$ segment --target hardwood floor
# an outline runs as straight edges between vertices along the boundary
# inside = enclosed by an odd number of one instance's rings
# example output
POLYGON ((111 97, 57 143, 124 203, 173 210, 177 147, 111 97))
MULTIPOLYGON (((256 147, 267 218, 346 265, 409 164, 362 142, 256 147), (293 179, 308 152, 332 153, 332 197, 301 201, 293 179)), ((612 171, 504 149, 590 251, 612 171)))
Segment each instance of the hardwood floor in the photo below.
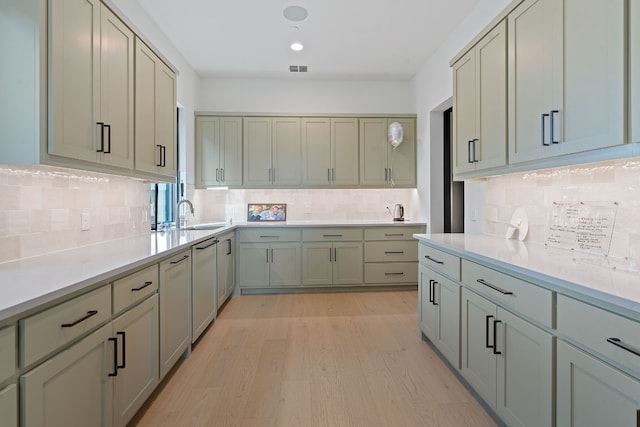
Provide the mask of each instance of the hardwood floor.
POLYGON ((213 325, 196 344, 189 359, 180 362, 132 421, 131 426, 294 426, 298 427, 315 426, 495 426, 494 422, 425 342, 420 339, 417 328, 417 291, 412 291, 373 292, 270 295, 239 296, 231 300, 213 325))

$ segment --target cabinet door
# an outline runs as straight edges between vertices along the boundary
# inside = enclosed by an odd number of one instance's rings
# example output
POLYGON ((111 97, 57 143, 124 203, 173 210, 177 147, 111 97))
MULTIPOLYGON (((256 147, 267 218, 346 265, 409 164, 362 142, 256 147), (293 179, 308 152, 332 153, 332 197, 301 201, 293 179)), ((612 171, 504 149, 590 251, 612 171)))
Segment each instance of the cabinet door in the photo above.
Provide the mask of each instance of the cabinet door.
POLYGON ((159 308, 158 295, 156 294, 118 317, 113 323, 113 332, 121 342, 122 360, 123 368, 118 370, 118 375, 114 378, 113 401, 114 413, 113 418, 115 426, 125 426, 132 418, 156 387, 159 381, 158 359, 159 351, 159 308))
POLYGON ((331 184, 331 146, 331 140, 332 132, 331 119, 319 118, 306 118, 301 121, 302 131, 303 163, 303 184, 314 186, 326 186, 331 184))
POLYGON ((472 49, 461 58, 456 63, 453 67, 454 101, 453 111, 454 115, 453 134, 454 141, 453 150, 453 165, 454 173, 462 173, 472 171, 476 168, 471 154, 472 139, 479 138, 476 133, 477 126, 476 125, 477 116, 476 111, 478 107, 476 87, 476 50, 472 49))
POLYGON ((129 169, 133 168, 134 142, 134 34, 120 19, 104 6, 101 7, 101 44, 100 55, 101 73, 100 84, 101 88, 100 95, 101 104, 100 113, 100 121, 105 123, 104 144, 102 148, 101 162, 112 165, 129 169))
POLYGON ((394 186, 416 186, 416 151, 415 128, 415 119, 391 119, 387 121, 387 126, 395 120, 403 126, 403 141, 395 150, 386 140, 387 131, 384 132, 385 140, 385 146, 387 147, 388 171, 388 183, 394 186))
POLYGON ((345 186, 357 186, 359 182, 359 154, 358 119, 352 118, 335 118, 330 120, 331 130, 331 181, 332 185, 345 186))
POLYGON ((302 246, 302 284, 309 286, 324 286, 333 284, 333 247, 331 243, 304 243, 302 246))
POLYGON ((235 248, 236 242, 234 233, 232 233, 227 240, 228 242, 228 247, 225 251, 226 256, 225 261, 225 268, 226 272, 225 277, 225 284, 226 292, 227 296, 231 296, 235 290, 235 248))
POLYGON ((2 420, 3 426, 10 427, 18 427, 18 403, 17 388, 15 384, 11 384, 0 391, 0 419, 2 420))
POLYGON ((270 118, 252 118, 244 118, 244 127, 243 138, 245 150, 243 165, 244 184, 249 187, 254 186, 270 186, 272 181, 271 147, 272 129, 272 123, 270 118))
POLYGON ((301 184, 302 178, 301 161, 302 157, 300 137, 300 118, 273 118, 272 155, 272 180, 274 185, 281 186, 297 186, 301 184))
POLYGON ((299 286, 301 283, 301 249, 299 243, 272 243, 270 250, 270 287, 293 286, 299 286))
POLYGON ((197 245, 192 248, 192 276, 191 307, 192 323, 191 327, 192 333, 192 344, 198 338, 214 319, 217 311, 217 288, 216 283, 217 279, 216 268, 216 243, 215 239, 210 239, 197 245))
POLYGON ((221 181, 223 185, 232 186, 240 186, 242 183, 242 118, 238 117, 220 117, 220 161, 219 166, 221 170, 221 181))
POLYGON ((188 349, 190 341, 190 330, 191 320, 189 308, 191 304, 191 271, 190 252, 187 251, 160 263, 160 286, 159 290, 160 304, 160 377, 163 379, 181 355, 188 349))
POLYGON ((217 246, 217 309, 219 309, 225 301, 233 292, 235 284, 235 273, 234 256, 235 238, 232 234, 231 236, 223 236, 217 246))
POLYGON ((433 273, 425 267, 421 266, 419 268, 419 281, 420 299, 419 303, 420 311, 419 315, 420 321, 420 326, 421 330, 430 341, 435 344, 437 337, 437 332, 436 334, 438 312, 437 311, 437 306, 433 304, 433 273))
POLYGON ((342 242, 340 243, 333 243, 333 249, 334 253, 333 258, 333 283, 336 285, 359 285, 363 283, 363 247, 361 242, 342 242))
POLYGON ((497 356, 498 365, 497 390, 497 405, 496 409, 501 419, 511 426, 553 426, 553 397, 554 383, 553 360, 553 344, 555 337, 510 313, 498 307, 497 315, 501 323, 497 328, 497 335, 494 339, 498 350, 501 354, 497 356))
POLYGON ((538 159, 549 155, 548 147, 542 145, 543 137, 541 129, 545 127, 544 144, 550 144, 549 117, 542 114, 549 114, 551 109, 561 107, 554 97, 554 86, 561 84, 562 40, 557 38, 561 35, 562 2, 557 0, 526 0, 508 15, 508 45, 509 115, 509 163, 515 163, 538 159))
POLYGON ((156 71, 156 101, 155 105, 157 130, 157 140, 156 144, 162 147, 161 169, 160 173, 165 176, 175 178, 177 174, 177 109, 176 86, 176 78, 175 73, 160 60, 158 59, 156 71))
POLYGON ((462 289, 461 326, 461 372, 465 378, 490 406, 495 407, 496 403, 496 393, 497 363, 492 346, 496 341, 491 326, 496 318, 496 306, 484 298, 464 288, 462 289))
POLYGON ((631 134, 630 142, 640 142, 640 0, 631 0, 629 6, 630 20, 629 18, 630 28, 630 95, 631 99, 630 110, 631 134))
POLYGON ((220 140, 220 121, 219 117, 200 116, 196 117, 195 142, 196 155, 195 159, 196 165, 196 185, 200 187, 215 186, 220 184, 220 155, 221 151, 220 140))
POLYGON ((360 119, 360 184, 371 186, 386 186, 388 181, 387 154, 387 119, 368 119, 360 119))
POLYGON ((270 244, 258 244, 244 243, 239 245, 239 263, 240 265, 238 279, 240 287, 265 287, 269 286, 269 282, 270 266, 269 262, 270 258, 269 252, 270 244))
POLYGON ((114 363, 113 356, 113 344, 107 340, 111 337, 112 325, 108 324, 54 357, 21 376, 21 422, 24 427, 59 426, 112 426, 112 377, 107 374, 113 372, 114 363))
POLYGON ((49 140, 48 153, 74 159, 97 162, 101 128, 97 123, 100 116, 100 18, 101 2, 96 0, 49 1, 50 12, 49 39, 50 44, 49 57, 50 84, 49 111, 51 115, 51 134, 49 140))
MULTIPOLYGON (((433 287, 433 302, 436 314, 435 345, 450 363, 454 366, 459 369, 460 363, 460 303, 461 285, 438 275, 434 275, 435 281, 433 287)), ((428 295, 428 287, 426 290, 428 295)))
POLYGON ((608 426, 637 426, 640 419, 640 381, 625 374, 612 367, 560 340, 557 343, 557 420, 556 425, 561 426, 591 427, 608 426))

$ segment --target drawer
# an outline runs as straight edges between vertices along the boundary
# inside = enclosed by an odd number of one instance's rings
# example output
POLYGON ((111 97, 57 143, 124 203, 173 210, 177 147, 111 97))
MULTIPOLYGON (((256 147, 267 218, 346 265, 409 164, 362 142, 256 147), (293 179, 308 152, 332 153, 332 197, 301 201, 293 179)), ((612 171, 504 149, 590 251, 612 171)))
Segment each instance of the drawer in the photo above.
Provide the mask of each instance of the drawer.
POLYGON ((395 241, 381 242, 365 242, 365 262, 413 262, 418 261, 418 245, 417 241, 395 241))
POLYGON ((557 296, 557 329, 560 334, 573 340, 602 357, 614 362, 635 373, 636 377, 640 378, 640 355, 634 353, 640 353, 640 323, 613 313, 590 305, 562 295, 557 296), (619 346, 628 347, 626 349, 619 346))
POLYGON ((413 240, 413 234, 425 233, 425 226, 411 226, 397 225, 399 226, 379 227, 374 227, 366 228, 364 231, 365 240, 413 240))
POLYGON ((365 284, 384 284, 407 283, 417 283, 418 279, 418 262, 401 262, 397 263, 365 263, 365 284))
POLYGON ((118 280, 113 283, 113 309, 114 313, 118 313, 122 310, 158 291, 159 278, 158 265, 156 264, 118 280))
POLYGON ((239 230, 239 238, 240 242, 271 242, 300 241, 300 229, 276 228, 267 228, 258 227, 239 230))
POLYGON ((83 335, 100 324, 111 318, 111 286, 104 286, 91 292, 80 296, 25 319, 20 320, 20 367, 28 366, 67 343, 83 335))
POLYGON ((538 322, 542 325, 553 328, 553 292, 530 283, 463 259, 462 264, 462 281, 465 286, 483 295, 487 296, 501 306, 512 310, 538 322))
POLYGON ((363 238, 363 230, 360 228, 304 228, 302 231, 302 235, 303 241, 361 241, 363 238))
POLYGON ((458 281, 460 280, 460 258, 458 257, 423 244, 419 244, 419 260, 421 264, 433 270, 458 281))
POLYGON ((16 349, 15 326, 11 325, 0 329, 0 383, 12 376, 15 372, 16 368, 16 349))

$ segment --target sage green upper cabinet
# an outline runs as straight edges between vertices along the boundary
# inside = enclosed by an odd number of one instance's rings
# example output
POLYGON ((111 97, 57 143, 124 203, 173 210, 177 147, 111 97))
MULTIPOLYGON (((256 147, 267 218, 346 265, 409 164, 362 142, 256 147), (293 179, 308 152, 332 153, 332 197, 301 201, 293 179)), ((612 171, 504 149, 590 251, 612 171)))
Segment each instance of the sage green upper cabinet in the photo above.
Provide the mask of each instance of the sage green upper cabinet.
POLYGON ((629 8, 630 12, 630 70, 629 74, 630 78, 630 88, 631 102, 630 111, 631 133, 631 142, 640 142, 640 0, 631 0, 629 8))
POLYGON ((302 131, 303 185, 308 186, 357 186, 359 177, 358 170, 358 118, 303 118, 301 123, 302 131))
POLYGON ((196 116, 196 156, 195 160, 196 168, 196 186, 202 188, 216 186, 240 186, 242 182, 242 117, 230 117, 196 116))
POLYGON ((360 185, 365 186, 378 187, 383 186, 416 187, 416 152, 415 129, 415 119, 407 118, 398 119, 376 118, 361 118, 360 123, 360 185), (394 150, 387 138, 389 123, 398 122, 403 126, 403 142, 394 150))
POLYGON ((476 171, 506 165, 507 141, 507 29, 506 22, 503 21, 479 41, 477 45, 455 63, 453 67, 454 95, 454 143, 453 148, 454 174, 476 171))
POLYGON ((625 0, 525 0, 508 15, 509 38, 508 92, 509 102, 509 162, 516 163, 617 145, 625 143, 625 0))
POLYGON ((302 181, 301 164, 300 117, 246 117, 244 121, 244 128, 243 137, 245 150, 244 161, 244 169, 243 173, 245 187, 270 187, 274 186, 291 187, 299 187, 302 181))
POLYGON ((54 155, 72 159, 129 169, 133 168, 134 140, 134 34, 107 8, 97 0, 65 0, 49 2, 50 13, 49 32, 50 37, 49 70, 50 97, 48 106, 51 128, 48 153, 54 155))
POLYGON ((136 98, 135 111, 135 169, 140 172, 147 173, 174 181, 177 173, 177 158, 176 125, 177 120, 176 81, 175 73, 149 48, 140 39, 136 39, 135 61, 136 65, 135 80, 135 94, 136 98))

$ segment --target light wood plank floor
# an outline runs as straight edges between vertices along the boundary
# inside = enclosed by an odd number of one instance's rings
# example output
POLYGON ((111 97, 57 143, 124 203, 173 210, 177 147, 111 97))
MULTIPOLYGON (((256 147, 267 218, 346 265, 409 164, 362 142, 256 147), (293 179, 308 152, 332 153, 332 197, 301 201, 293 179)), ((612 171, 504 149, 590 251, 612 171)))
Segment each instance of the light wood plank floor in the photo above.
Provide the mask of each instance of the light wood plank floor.
POLYGON ((417 333, 417 291, 374 292, 240 296, 231 300, 213 325, 195 345, 190 358, 179 363, 130 424, 134 426, 293 426, 297 427, 316 426, 496 426, 493 421, 417 333))

